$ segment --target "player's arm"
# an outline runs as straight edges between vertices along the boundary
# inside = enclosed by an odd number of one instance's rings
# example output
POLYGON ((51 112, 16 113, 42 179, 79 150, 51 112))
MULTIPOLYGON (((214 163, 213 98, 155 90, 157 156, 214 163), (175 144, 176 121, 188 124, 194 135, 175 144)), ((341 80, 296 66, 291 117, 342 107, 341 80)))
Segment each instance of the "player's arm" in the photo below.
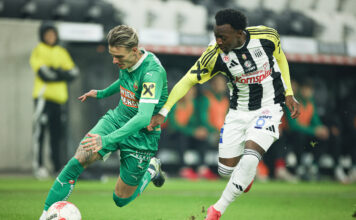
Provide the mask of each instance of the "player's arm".
POLYGON ((87 138, 81 142, 81 146, 88 151, 92 150, 93 152, 97 152, 102 149, 105 149, 112 144, 121 142, 123 140, 148 125, 154 110, 156 103, 143 103, 139 102, 138 111, 136 115, 132 118, 123 126, 119 129, 107 135, 103 136, 96 134, 87 134, 87 138))
POLYGON ((111 144, 117 143, 120 142, 134 133, 140 130, 148 125, 152 116, 154 109, 154 108, 156 104, 152 103, 144 103, 140 102, 138 107, 138 111, 136 115, 132 118, 123 126, 119 129, 105 136, 102 136, 102 141, 103 149, 111 144))
POLYGON ((98 90, 97 93, 97 98, 100 99, 108 97, 117 93, 120 91, 120 79, 118 79, 109 86, 106 88, 102 90, 98 90))
POLYGON ((278 45, 275 51, 274 50, 274 55, 277 61, 279 68, 280 68, 283 80, 285 83, 287 87, 285 91, 285 96, 294 96, 291 84, 289 67, 288 62, 284 53, 281 47, 280 48, 280 43, 278 43, 279 47, 278 45))
POLYGON ((281 71, 281 73, 283 80, 286 85, 285 96, 285 103, 289 110, 290 110, 292 119, 293 118, 297 118, 298 117, 300 113, 299 108, 299 104, 297 100, 295 99, 292 88, 291 84, 289 67, 288 64, 286 57, 281 47, 280 42, 279 36, 277 34, 278 38, 274 41, 275 47, 275 49, 273 54, 277 61, 279 67, 281 71))
POLYGON ((70 55, 66 49, 64 48, 60 48, 60 52, 58 55, 57 59, 60 60, 61 64, 58 68, 51 68, 51 70, 57 72, 58 75, 61 80, 69 82, 73 80, 78 76, 79 76, 79 68, 75 66, 75 65, 70 55))
POLYGON ((39 48, 37 46, 32 52, 30 58, 30 63, 31 67, 36 74, 42 81, 47 82, 53 82, 62 81, 57 72, 53 70, 49 67, 47 66, 42 54, 41 53, 39 48))
POLYGON ((83 102, 89 97, 100 99, 110 96, 118 92, 119 90, 120 83, 119 80, 117 80, 108 87, 106 89, 102 90, 95 90, 93 89, 88 92, 77 98, 82 102, 83 102))
POLYGON ((163 116, 166 117, 168 113, 174 104, 182 98, 194 85, 198 83, 203 84, 214 76, 217 72, 213 72, 214 68, 218 55, 218 48, 216 44, 212 44, 207 49, 191 68, 186 74, 174 87, 170 93, 167 101, 159 113, 163 116))
POLYGON ((162 75, 161 77, 162 72, 158 71, 159 72, 150 72, 150 74, 146 74, 143 79, 141 96, 139 101, 138 110, 137 114, 132 118, 123 126, 119 129, 113 132, 108 135, 102 137, 103 148, 111 144, 120 142, 134 133, 146 127, 149 123, 154 111, 155 105, 159 103, 159 100, 162 94, 163 82, 162 75))

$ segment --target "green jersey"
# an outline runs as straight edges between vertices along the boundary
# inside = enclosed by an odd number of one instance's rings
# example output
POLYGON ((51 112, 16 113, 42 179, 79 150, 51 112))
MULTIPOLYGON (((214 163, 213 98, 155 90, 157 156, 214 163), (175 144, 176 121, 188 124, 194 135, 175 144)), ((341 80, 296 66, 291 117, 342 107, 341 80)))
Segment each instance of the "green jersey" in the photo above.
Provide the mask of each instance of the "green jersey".
MULTIPOLYGON (((121 69, 119 73, 119 79, 112 84, 107 88, 103 90, 99 90, 97 94, 97 98, 104 98, 120 92, 120 100, 118 105, 111 113, 114 117, 116 122, 120 128, 109 134, 102 137, 103 149, 104 149, 110 145, 120 143, 132 135, 137 135, 142 134, 143 136, 158 135, 160 134, 160 129, 150 132, 145 128, 150 121, 152 115, 157 114, 166 101, 168 96, 167 77, 166 72, 155 55, 149 52, 142 50, 143 55, 139 61, 132 67, 128 69, 121 69)), ((148 146, 135 146, 139 149, 146 150, 158 150, 156 149, 152 149, 148 146)))

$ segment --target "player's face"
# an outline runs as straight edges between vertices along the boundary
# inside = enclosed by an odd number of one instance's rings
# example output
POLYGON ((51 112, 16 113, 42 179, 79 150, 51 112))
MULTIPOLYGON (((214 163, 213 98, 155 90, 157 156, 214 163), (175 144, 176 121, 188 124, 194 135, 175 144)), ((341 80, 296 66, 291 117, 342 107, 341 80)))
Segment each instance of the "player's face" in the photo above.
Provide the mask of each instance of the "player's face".
POLYGON ((219 25, 215 26, 214 31, 215 38, 218 45, 220 49, 227 53, 233 49, 240 46, 244 43, 243 38, 243 32, 240 30, 236 30, 229 24, 225 24, 223 25, 219 25))
POLYGON ((43 37, 45 43, 52 46, 56 43, 57 39, 57 36, 55 31, 51 29, 50 29, 46 31, 43 37))
POLYGON ((122 47, 118 47, 114 46, 114 47, 109 46, 109 52, 112 56, 113 58, 113 64, 117 64, 120 69, 125 69, 129 68, 133 66, 137 63, 138 59, 138 48, 136 47, 130 48, 122 47))

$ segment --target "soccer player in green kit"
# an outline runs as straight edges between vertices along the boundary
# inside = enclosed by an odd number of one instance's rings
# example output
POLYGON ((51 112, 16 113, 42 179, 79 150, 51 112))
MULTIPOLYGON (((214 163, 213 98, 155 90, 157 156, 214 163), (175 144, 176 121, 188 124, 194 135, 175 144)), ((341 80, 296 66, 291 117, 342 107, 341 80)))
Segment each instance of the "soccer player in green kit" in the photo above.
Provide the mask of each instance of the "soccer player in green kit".
POLYGON ((73 189, 79 175, 92 163, 99 160, 106 160, 112 152, 120 150, 120 172, 113 195, 113 200, 118 207, 125 206, 143 192, 143 191, 151 180, 156 187, 162 186, 165 180, 159 159, 153 157, 158 148, 158 143, 160 136, 160 128, 150 131, 145 128, 150 122, 152 115, 157 114, 166 101, 168 96, 166 72, 155 55, 142 49, 138 49, 138 37, 134 29, 125 25, 121 25, 112 29, 108 34, 109 53, 113 56, 113 63, 120 67, 119 79, 104 90, 92 90, 77 98, 83 102, 89 97, 100 99, 120 92, 121 97, 118 106, 113 110, 109 110, 88 133, 81 142, 73 158, 71 158, 56 179, 47 197, 41 220, 46 218, 46 212, 51 205, 58 201, 67 200, 73 189))

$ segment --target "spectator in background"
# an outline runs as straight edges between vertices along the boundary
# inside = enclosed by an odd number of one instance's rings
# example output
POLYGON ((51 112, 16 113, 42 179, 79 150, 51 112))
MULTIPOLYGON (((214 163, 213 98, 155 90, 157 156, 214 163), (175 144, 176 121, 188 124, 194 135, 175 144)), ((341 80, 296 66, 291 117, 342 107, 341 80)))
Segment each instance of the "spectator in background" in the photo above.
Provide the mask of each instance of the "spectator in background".
MULTIPOLYGON (((297 93, 297 97, 301 104, 301 108, 300 109, 301 113, 300 117, 296 119, 292 119, 289 112, 287 111, 287 117, 288 125, 291 131, 295 131, 291 137, 290 143, 294 143, 294 150, 297 156, 299 166, 298 167, 297 172, 304 180, 312 180, 318 177, 318 166, 317 162, 322 154, 328 153, 331 154, 335 163, 340 155, 340 146, 334 143, 337 143, 336 139, 339 138, 340 130, 335 126, 330 126, 330 129, 322 123, 317 112, 314 100, 314 89, 312 79, 305 79, 301 84, 298 92, 297 93)), ((346 183, 347 181, 346 175, 342 174, 338 166, 335 166, 334 174, 336 179, 341 182, 346 183)))
POLYGON ((218 144, 220 130, 224 124, 225 116, 228 111, 229 105, 229 100, 227 96, 226 89, 226 81, 223 75, 216 75, 210 82, 210 87, 204 90, 202 95, 200 99, 201 100, 199 105, 200 109, 200 116, 203 126, 207 128, 209 132, 209 136, 213 138, 211 143, 214 145, 218 144))
MULTIPOLYGON (((211 149, 213 149, 217 154, 217 147, 219 140, 220 131, 224 124, 225 117, 228 111, 229 107, 229 99, 227 93, 226 81, 225 77, 221 75, 217 75, 211 80, 208 88, 204 90, 200 99, 199 109, 199 113, 201 124, 209 131, 208 140, 211 149)), ((205 174, 204 169, 200 169, 201 176, 204 172, 205 174)))
MULTIPOLYGON (((293 174, 287 169, 287 165, 286 159, 288 154, 291 153, 293 155, 293 149, 290 136, 294 136, 294 133, 290 131, 287 121, 286 117, 287 116, 283 115, 279 129, 280 137, 278 141, 274 142, 269 151, 265 156, 263 160, 266 164, 268 168, 264 168, 260 165, 262 161, 260 161, 256 178, 259 177, 260 180, 268 179, 263 175, 263 169, 267 169, 267 173, 273 178, 277 180, 295 183, 299 181, 299 178, 293 174)), ((291 84, 294 94, 298 94, 298 90, 299 86, 296 80, 291 79, 291 84)), ((294 164, 287 164, 289 165, 296 165, 294 164)))
POLYGON ((39 30, 40 42, 32 52, 30 59, 30 64, 35 74, 35 79, 34 84, 33 95, 35 107, 33 119, 33 136, 34 158, 33 164, 34 168, 34 173, 37 178, 45 178, 49 176, 48 170, 44 166, 44 138, 45 130, 48 129, 50 137, 51 157, 54 168, 54 172, 58 172, 62 166, 60 156, 63 149, 61 145, 64 136, 63 127, 63 120, 65 116, 64 106, 68 98, 68 91, 67 84, 79 75, 79 71, 76 67, 70 55, 65 48, 58 45, 58 33, 53 23, 49 22, 43 22, 39 30))
POLYGON ((179 173, 181 177, 192 180, 196 180, 200 177, 211 179, 216 179, 217 175, 212 172, 207 166, 201 166, 196 170, 200 171, 201 176, 193 169, 192 165, 197 164, 204 164, 204 157, 207 146, 207 141, 209 133, 207 128, 203 126, 200 121, 199 100, 197 93, 197 89, 193 87, 175 106, 168 118, 168 128, 171 133, 171 143, 174 143, 175 147, 178 151, 180 162, 183 166, 179 173))

